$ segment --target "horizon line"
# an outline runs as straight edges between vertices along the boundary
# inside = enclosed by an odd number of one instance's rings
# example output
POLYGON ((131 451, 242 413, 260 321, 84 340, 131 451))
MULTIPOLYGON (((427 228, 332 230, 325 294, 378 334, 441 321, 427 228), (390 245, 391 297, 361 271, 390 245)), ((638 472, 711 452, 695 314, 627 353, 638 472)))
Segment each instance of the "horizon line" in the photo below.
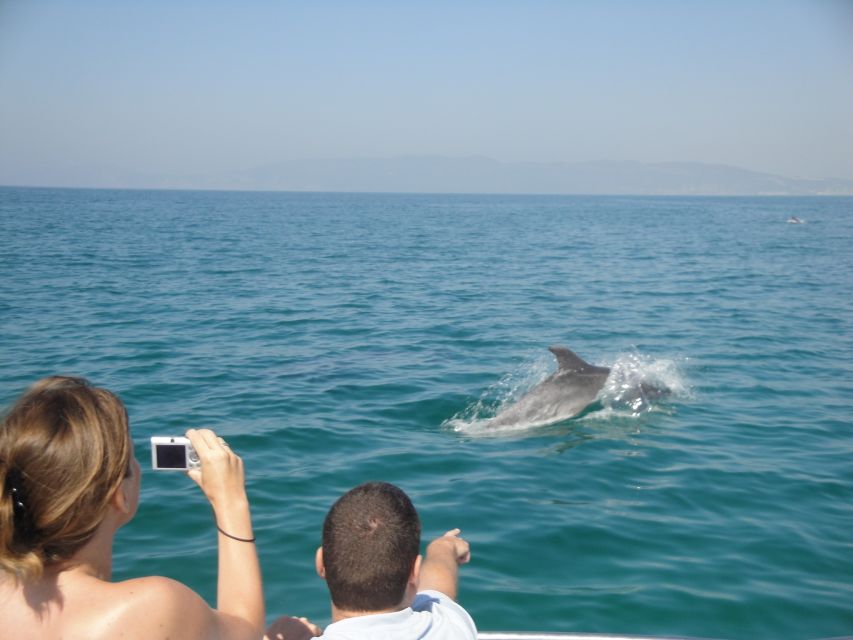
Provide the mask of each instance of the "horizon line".
POLYGON ((54 185, 37 184, 0 184, 0 189, 94 191, 122 191, 192 193, 251 193, 321 195, 327 194, 350 195, 450 196, 532 197, 589 198, 819 198, 852 198, 853 193, 819 193, 802 194, 790 193, 751 193, 733 194, 709 193, 571 193, 533 192, 419 191, 364 191, 342 190, 256 189, 188 187, 157 187, 54 185))

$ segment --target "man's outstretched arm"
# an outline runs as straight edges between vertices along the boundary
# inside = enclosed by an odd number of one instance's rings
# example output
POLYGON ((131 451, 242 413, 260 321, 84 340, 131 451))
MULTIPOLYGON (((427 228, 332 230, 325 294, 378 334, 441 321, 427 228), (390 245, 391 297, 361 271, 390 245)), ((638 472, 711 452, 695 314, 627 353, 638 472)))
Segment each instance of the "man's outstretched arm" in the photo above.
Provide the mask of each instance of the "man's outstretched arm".
POLYGON ((455 529, 434 540, 428 545, 425 558, 420 569, 419 591, 432 590, 439 591, 455 601, 458 593, 458 578, 459 566, 470 561, 470 551, 468 542, 461 538, 459 529, 455 529))

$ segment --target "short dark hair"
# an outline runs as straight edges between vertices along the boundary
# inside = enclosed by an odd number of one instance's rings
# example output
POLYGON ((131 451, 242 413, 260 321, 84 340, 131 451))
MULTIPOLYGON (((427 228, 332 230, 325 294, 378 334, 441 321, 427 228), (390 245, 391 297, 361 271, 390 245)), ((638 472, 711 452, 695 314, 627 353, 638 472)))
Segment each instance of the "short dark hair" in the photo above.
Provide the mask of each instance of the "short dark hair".
POLYGON ((355 487, 336 501, 325 518, 323 529, 323 561, 327 584, 334 606, 347 611, 379 611, 393 608, 402 602, 410 574, 420 550, 421 525, 416 509, 407 495, 396 486, 382 482, 370 482, 355 487))

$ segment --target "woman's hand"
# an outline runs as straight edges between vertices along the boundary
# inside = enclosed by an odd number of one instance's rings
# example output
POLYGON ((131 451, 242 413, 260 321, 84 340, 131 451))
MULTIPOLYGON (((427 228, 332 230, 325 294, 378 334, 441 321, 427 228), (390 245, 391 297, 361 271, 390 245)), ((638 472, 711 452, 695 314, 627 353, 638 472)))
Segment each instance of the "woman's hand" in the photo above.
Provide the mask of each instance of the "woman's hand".
POLYGON ((242 459, 233 452, 225 441, 209 429, 189 429, 186 434, 197 454, 201 463, 200 468, 191 469, 187 473, 200 487, 216 511, 224 505, 246 501, 244 469, 242 459))

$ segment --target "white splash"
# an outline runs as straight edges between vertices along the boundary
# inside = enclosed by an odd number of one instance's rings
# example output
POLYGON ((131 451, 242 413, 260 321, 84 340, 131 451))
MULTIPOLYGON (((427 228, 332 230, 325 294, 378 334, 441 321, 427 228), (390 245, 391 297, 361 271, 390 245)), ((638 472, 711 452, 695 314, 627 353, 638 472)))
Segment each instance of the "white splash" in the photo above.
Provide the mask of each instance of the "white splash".
POLYGON ((611 371, 599 395, 599 400, 603 407, 623 415, 627 412, 635 416, 652 410, 655 402, 664 399, 686 395, 689 390, 684 376, 675 359, 657 359, 635 352, 618 356, 611 366, 611 371))

